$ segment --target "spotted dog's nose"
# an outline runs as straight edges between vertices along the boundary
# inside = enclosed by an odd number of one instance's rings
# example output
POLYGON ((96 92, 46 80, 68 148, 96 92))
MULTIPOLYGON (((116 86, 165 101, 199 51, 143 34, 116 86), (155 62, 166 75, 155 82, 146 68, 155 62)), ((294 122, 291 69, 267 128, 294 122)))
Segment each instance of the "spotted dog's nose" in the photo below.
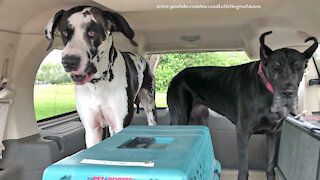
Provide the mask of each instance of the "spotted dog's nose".
POLYGON ((76 71, 79 67, 80 63, 80 57, 78 56, 71 55, 67 55, 63 57, 62 58, 62 64, 66 72, 76 71))
POLYGON ((291 98, 293 95, 294 91, 290 89, 286 89, 288 90, 283 90, 281 93, 283 97, 287 98, 291 98))

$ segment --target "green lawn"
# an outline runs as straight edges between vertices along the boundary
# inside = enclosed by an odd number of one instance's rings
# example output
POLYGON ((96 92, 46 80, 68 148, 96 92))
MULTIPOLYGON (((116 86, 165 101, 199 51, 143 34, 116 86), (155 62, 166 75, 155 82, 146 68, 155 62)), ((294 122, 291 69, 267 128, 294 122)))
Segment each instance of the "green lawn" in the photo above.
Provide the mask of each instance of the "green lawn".
POLYGON ((156 106, 159 107, 167 107, 166 93, 156 93, 155 99, 156 103, 156 106))
POLYGON ((74 85, 35 85, 34 92, 34 102, 36 118, 38 120, 58 115, 64 113, 76 110, 75 103, 74 85))
MULTIPOLYGON (((75 98, 74 85, 35 85, 34 92, 34 103, 35 109, 36 119, 39 120, 54 116, 68 112, 76 110, 75 102, 75 98)), ((156 103, 157 107, 167 107, 166 98, 166 93, 156 93, 156 103)))

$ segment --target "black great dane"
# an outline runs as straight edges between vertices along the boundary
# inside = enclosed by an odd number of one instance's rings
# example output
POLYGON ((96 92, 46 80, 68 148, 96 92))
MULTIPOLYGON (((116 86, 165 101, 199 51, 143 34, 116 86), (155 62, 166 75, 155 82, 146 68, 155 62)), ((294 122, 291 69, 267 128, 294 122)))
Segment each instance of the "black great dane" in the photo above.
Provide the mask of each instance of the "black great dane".
POLYGON ((112 33, 116 31, 121 32, 130 40, 133 45, 138 45, 133 41, 134 33, 124 18, 120 15, 116 13, 108 11, 103 11, 94 7, 81 6, 72 8, 66 11, 62 10, 58 12, 52 17, 47 26, 45 32, 46 36, 51 42, 48 49, 50 48, 54 39, 54 32, 57 28, 60 31, 62 40, 65 46, 62 53, 62 63, 66 72, 70 72, 71 78, 76 85, 76 102, 77 110, 79 114, 86 131, 86 144, 89 148, 102 140, 102 128, 108 126, 111 135, 120 131, 129 124, 133 116, 133 103, 139 99, 145 110, 149 125, 156 125, 156 109, 154 100, 155 92, 155 81, 148 64, 146 60, 134 54, 127 52, 122 52, 114 47, 112 33))
POLYGON ((238 180, 248 180, 248 143, 249 139, 252 134, 266 134, 268 158, 267 167, 267 180, 275 180, 276 146, 279 140, 281 125, 286 117, 297 109, 297 92, 299 84, 302 79, 307 62, 317 48, 318 44, 317 39, 312 36, 305 41, 313 40, 314 44, 305 51, 301 53, 293 49, 284 48, 273 51, 264 43, 265 36, 273 33, 270 31, 261 35, 260 40, 261 47, 260 52, 261 60, 259 61, 232 67, 194 67, 185 69, 172 79, 167 92, 167 99, 171 117, 171 124, 178 125, 196 124, 207 118, 208 114, 207 107, 226 117, 236 125, 239 165, 238 180))

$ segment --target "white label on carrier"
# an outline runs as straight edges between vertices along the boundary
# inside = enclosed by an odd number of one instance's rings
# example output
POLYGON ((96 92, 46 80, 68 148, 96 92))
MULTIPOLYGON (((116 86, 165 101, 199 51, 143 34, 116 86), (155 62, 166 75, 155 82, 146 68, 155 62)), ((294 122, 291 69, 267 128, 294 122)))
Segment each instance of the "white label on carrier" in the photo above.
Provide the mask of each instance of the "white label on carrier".
POLYGON ((84 159, 79 163, 87 164, 91 164, 104 165, 108 165, 125 166, 133 166, 150 167, 154 167, 154 162, 132 162, 118 161, 114 161, 100 160, 88 159, 84 159))

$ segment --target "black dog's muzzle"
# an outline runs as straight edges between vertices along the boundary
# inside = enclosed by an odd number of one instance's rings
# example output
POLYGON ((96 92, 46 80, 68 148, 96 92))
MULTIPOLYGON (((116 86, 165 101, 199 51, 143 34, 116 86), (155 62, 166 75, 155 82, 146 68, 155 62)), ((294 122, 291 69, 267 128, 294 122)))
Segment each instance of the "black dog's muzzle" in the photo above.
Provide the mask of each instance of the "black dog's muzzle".
POLYGON ((282 90, 281 92, 281 96, 284 98, 290 99, 294 96, 295 92, 294 90, 290 89, 285 89, 287 90, 282 90))

